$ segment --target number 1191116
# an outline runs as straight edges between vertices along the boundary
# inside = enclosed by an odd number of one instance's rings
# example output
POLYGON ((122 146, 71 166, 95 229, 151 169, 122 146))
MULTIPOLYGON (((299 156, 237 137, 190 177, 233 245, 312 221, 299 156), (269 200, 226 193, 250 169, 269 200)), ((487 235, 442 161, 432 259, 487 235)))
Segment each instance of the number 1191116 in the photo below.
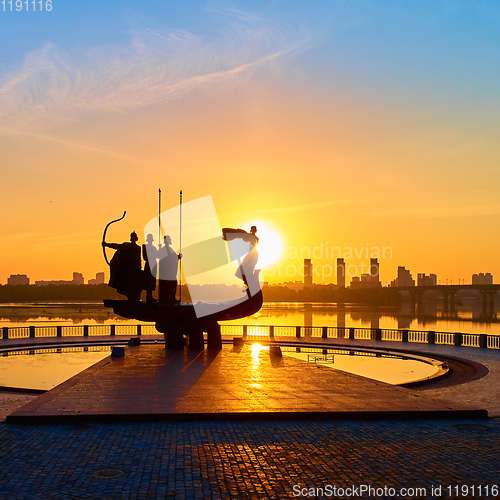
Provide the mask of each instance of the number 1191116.
POLYGON ((32 12, 39 11, 51 11, 53 6, 52 5, 52 0, 1 0, 0 3, 2 12, 11 11, 9 12, 16 11, 27 11, 25 12, 32 11, 32 12))

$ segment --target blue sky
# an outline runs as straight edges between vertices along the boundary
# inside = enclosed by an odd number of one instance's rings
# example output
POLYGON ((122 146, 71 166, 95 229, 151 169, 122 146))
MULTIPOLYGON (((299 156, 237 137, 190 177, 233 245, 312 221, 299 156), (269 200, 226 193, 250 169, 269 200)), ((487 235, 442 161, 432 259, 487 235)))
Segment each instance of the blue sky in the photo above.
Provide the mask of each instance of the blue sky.
MULTIPOLYGON (((204 1, 54 0, 52 12, 0 12, 0 169, 5 195, 0 230, 14 249, 38 240, 34 255, 50 255, 61 229, 75 224, 75 246, 93 256, 96 235, 100 230, 100 215, 129 207, 136 226, 152 217, 130 193, 136 189, 138 179, 154 179, 153 198, 161 178, 176 194, 181 186, 191 198, 211 194, 227 213, 257 210, 287 234, 301 234, 308 245, 324 228, 310 227, 306 207, 323 207, 320 219, 332 221, 324 236, 329 241, 342 240, 342 245, 364 245, 366 238, 395 246, 399 264, 415 266, 415 271, 454 275, 447 254, 465 245, 459 234, 488 234, 475 257, 485 265, 470 272, 494 272, 494 248, 500 241, 489 229, 500 222, 500 144, 500 3, 496 1, 417 0, 208 2, 204 1), (412 231, 431 234, 442 254, 424 259, 414 246, 412 231), (93 202, 83 206, 72 194, 75 187, 94 194, 93 202), (289 207, 304 207, 304 217, 284 217, 289 207), (247 172, 244 198, 235 172, 247 172), (35 213, 39 224, 28 231, 19 221, 32 219, 35 213), (39 208, 56 200, 58 209, 39 208), (266 189, 266 179, 279 190, 266 189)), ((18 256, 4 248, 0 279, 12 272, 24 273, 22 262, 37 260, 26 253, 18 256)), ((98 271, 99 248, 87 266, 98 271)), ((69 259, 64 272, 78 270, 69 259)), ((471 248, 455 258, 465 260, 471 248)), ((60 265, 47 257, 47 265, 60 265)))
POLYGON ((203 75, 211 71, 226 70, 270 56, 279 58, 281 64, 290 71, 289 78, 305 78, 313 85, 353 89, 376 98, 398 99, 405 106, 456 106, 473 111, 482 107, 498 106, 497 89, 500 82, 500 40, 498 36, 500 5, 493 1, 388 1, 276 2, 132 1, 93 1, 77 2, 55 0, 52 12, 0 12, 0 74, 3 81, 9 80, 36 53, 37 65, 51 65, 55 58, 75 67, 93 71, 101 63, 113 65, 118 59, 126 60, 141 42, 146 57, 152 56, 149 70, 153 72, 165 58, 183 57, 185 51, 199 50, 198 61, 192 63, 191 74, 203 75), (166 48, 168 34, 185 38, 182 43, 166 48), (208 50, 204 64, 199 61, 203 50, 208 50))

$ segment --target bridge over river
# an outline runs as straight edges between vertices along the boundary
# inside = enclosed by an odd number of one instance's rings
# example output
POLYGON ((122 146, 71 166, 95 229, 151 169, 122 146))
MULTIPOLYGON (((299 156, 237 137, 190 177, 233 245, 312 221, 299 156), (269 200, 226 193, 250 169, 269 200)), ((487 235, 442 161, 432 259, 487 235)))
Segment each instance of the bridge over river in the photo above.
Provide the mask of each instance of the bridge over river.
POLYGON ((443 295, 444 304, 443 309, 445 313, 453 313, 455 310, 455 297, 458 292, 462 290, 476 290, 480 292, 482 297, 482 302, 483 314, 485 317, 494 315, 494 301, 496 292, 500 290, 500 285, 496 284, 486 285, 470 285, 462 284, 460 285, 446 285, 424 286, 417 286, 395 287, 399 291, 406 291, 410 293, 412 298, 412 305, 413 309, 422 310, 422 303, 424 292, 433 291, 437 291, 443 295))

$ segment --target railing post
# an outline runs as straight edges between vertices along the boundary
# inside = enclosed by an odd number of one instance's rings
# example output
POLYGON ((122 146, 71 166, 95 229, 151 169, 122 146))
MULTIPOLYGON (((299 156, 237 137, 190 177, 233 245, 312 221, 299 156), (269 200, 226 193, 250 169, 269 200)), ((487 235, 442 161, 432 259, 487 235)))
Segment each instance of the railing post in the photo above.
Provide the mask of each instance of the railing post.
POLYGON ((8 340, 8 336, 9 328, 7 327, 2 327, 2 336, 3 340, 8 340))
POLYGON ((355 338, 355 328, 349 328, 349 337, 348 337, 350 340, 354 340, 355 338))
POLYGON ((408 343, 409 339, 409 334, 408 330, 402 330, 402 342, 404 342, 408 343))
POLYGON ((458 332, 454 334, 454 345, 457 346, 462 346, 463 334, 460 332, 458 332))
POLYGON ((480 334, 479 337, 479 344, 480 348, 487 348, 488 346, 488 335, 486 334, 480 334))
POLYGON ((435 331, 429 331, 428 334, 428 344, 435 344, 435 340, 436 336, 435 331))
POLYGON ((62 326, 60 325, 56 327, 56 336, 58 337, 62 337, 62 326))
POLYGON ((143 325, 139 324, 137 326, 137 335, 140 336, 142 335, 142 326, 143 325))
POLYGON ((29 329, 29 337, 31 338, 35 338, 35 326, 30 326, 29 329))
POLYGON ((322 327, 322 337, 323 339, 327 339, 328 337, 328 327, 322 327))
POLYGON ((300 326, 296 326, 296 338, 300 338, 301 336, 301 328, 300 326))
POLYGON ((89 327, 88 325, 84 325, 83 330, 83 335, 84 337, 88 337, 89 335, 89 327))
POLYGON ((245 340, 247 339, 247 335, 248 329, 247 325, 243 325, 243 339, 245 340))
POLYGON ((269 327, 269 335, 270 339, 274 339, 274 325, 270 326, 269 327))
POLYGON ((110 334, 111 336, 115 336, 115 325, 113 324, 114 325, 110 325, 110 330, 111 328, 110 334))
POLYGON ((382 330, 380 328, 376 328, 375 331, 375 340, 377 341, 381 341, 382 339, 382 330))

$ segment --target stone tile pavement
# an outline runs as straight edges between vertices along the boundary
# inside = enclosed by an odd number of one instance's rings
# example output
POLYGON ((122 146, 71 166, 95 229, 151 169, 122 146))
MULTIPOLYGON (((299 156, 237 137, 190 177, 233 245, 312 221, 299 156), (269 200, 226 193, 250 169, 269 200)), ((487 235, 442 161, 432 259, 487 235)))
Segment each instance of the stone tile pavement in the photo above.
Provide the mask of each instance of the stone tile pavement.
MULTIPOLYGON (((408 421, 385 420, 373 421, 330 421, 316 420, 240 422, 234 420, 181 422, 144 422, 38 425, 0 424, 0 499, 74 499, 241 499, 330 498, 499 498, 496 486, 500 486, 500 418, 467 420, 432 419, 408 421), (329 487, 355 488, 335 497, 329 487), (367 487, 388 489, 361 493, 367 487), (401 491, 401 488, 425 488, 425 490, 401 491)), ((432 351, 483 362, 490 371, 487 376, 472 382, 438 390, 434 397, 453 398, 458 402, 486 402, 490 411, 498 406, 500 352, 474 349, 408 344, 409 349, 428 353, 432 351)), ((401 343, 357 341, 353 345, 402 347, 401 343)))
POLYGON ((359 422, 347 421, 240 422, 232 421, 93 423, 73 425, 30 425, 0 424, 0 499, 30 500, 67 499, 239 499, 336 498, 326 489, 328 485, 343 488, 358 487, 359 498, 404 498, 400 488, 426 488, 410 498, 496 498, 493 487, 500 484, 500 421, 496 419, 436 420, 359 422), (388 490, 361 494, 359 489, 361 485, 388 490), (469 495, 456 495, 455 486, 468 488, 469 495), (443 487, 442 495, 434 494, 439 484, 443 487), (307 495, 293 495, 305 487, 307 495), (319 492, 309 488, 324 488, 323 495, 319 492))
POLYGON ((142 345, 125 349, 125 357, 116 358, 108 357, 36 399, 7 417, 8 422, 24 423, 28 419, 37 423, 65 422, 69 419, 106 419, 119 416, 130 418, 200 418, 260 418, 291 418, 299 411, 303 418, 372 418, 376 414, 396 418, 395 411, 409 418, 430 412, 429 417, 482 409, 473 405, 465 405, 430 397, 418 391, 391 385, 294 358, 270 356, 269 350, 255 350, 247 345, 239 347, 225 345, 222 350, 183 351, 167 350, 161 345, 142 345))

